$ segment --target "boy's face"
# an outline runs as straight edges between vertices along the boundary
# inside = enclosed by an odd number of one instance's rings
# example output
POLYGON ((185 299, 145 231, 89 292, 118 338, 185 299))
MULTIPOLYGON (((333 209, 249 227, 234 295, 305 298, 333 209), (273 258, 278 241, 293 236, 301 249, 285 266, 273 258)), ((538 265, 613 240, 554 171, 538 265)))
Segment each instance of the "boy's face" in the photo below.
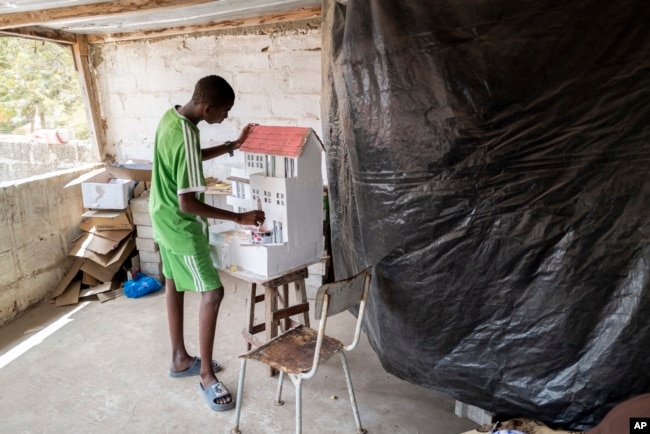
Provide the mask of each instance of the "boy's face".
POLYGON ((209 124, 221 123, 225 119, 228 117, 228 113, 233 105, 233 101, 228 103, 224 103, 213 105, 207 104, 204 109, 204 120, 209 124))

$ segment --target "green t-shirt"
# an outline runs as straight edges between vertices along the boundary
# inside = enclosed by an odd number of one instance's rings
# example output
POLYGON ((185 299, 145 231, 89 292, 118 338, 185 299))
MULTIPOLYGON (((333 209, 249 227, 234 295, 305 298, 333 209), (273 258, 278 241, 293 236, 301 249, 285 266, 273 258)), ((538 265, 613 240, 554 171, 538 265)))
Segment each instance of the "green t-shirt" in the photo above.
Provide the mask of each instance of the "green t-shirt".
POLYGON ((179 194, 194 192, 200 201, 204 201, 204 194, 206 187, 203 171, 199 129, 186 118, 181 116, 173 106, 163 116, 157 128, 155 137, 153 165, 149 204, 149 210, 153 225, 155 241, 169 249, 176 254, 189 255, 208 248, 208 228, 207 219, 195 215, 182 212, 179 205, 179 194))

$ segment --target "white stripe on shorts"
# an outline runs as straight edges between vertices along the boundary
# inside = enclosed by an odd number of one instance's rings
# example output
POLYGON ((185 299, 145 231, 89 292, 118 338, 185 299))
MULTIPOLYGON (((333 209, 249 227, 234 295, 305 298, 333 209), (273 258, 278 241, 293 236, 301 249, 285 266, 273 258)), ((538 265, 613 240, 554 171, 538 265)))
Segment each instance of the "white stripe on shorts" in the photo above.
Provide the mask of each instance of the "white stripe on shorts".
POLYGON ((188 255, 189 256, 184 256, 184 260, 193 278, 194 286, 195 290, 199 292, 205 292, 206 288, 203 279, 202 279, 196 259, 194 256, 188 255))

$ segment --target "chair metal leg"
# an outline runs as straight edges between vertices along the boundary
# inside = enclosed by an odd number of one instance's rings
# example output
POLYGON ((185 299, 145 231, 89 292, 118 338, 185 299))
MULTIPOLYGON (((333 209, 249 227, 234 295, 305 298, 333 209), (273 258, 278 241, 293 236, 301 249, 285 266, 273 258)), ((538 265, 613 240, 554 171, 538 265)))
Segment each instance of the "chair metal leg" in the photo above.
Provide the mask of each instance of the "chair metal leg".
POLYGON ((353 413, 357 429, 356 428, 356 433, 362 434, 368 432, 362 428, 355 396, 346 357, 344 351, 340 351, 339 353, 341 360, 349 393, 353 413))
POLYGON ((238 383, 238 389, 236 401, 235 425, 231 431, 231 434, 240 434, 241 432, 239 429, 239 422, 240 418, 242 401, 245 375, 246 366, 247 358, 242 358, 238 383))
POLYGON ((302 399, 302 378, 298 377, 295 382, 296 390, 296 434, 302 434, 302 413, 301 409, 302 399))
POLYGON ((278 384, 276 398, 274 402, 274 404, 278 406, 283 406, 284 402, 281 398, 284 376, 284 372, 280 370, 279 375, 278 384))

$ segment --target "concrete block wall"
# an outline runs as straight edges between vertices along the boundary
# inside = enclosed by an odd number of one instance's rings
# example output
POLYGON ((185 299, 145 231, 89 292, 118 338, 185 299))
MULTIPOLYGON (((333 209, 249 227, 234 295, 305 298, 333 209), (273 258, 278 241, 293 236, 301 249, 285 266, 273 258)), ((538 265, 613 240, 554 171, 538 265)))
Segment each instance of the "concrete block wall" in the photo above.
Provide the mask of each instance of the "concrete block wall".
MULTIPOLYGON (((235 31, 137 41, 100 44, 91 47, 94 74, 97 79, 102 119, 106 132, 106 144, 102 161, 152 161, 155 130, 161 115, 174 104, 184 104, 190 99, 195 82, 204 75, 219 74, 230 82, 236 93, 236 102, 227 119, 220 125, 200 124, 203 147, 213 146, 235 138, 247 123, 312 127, 322 138, 320 112, 321 68, 321 30, 318 22, 311 21, 235 31)), ((80 188, 63 190, 63 185, 90 169, 82 168, 60 174, 33 179, 0 187, 0 268, 0 326, 32 305, 46 299, 65 274, 72 260, 67 256, 72 238, 77 235, 82 207, 80 188)), ((243 157, 238 153, 232 158, 227 156, 205 163, 205 175, 221 179, 229 177, 231 167, 243 167, 243 157)))
MULTIPOLYGON (((321 31, 318 22, 299 23, 259 29, 174 37, 170 38, 94 45, 92 50, 100 92, 100 101, 107 128, 105 153, 119 162, 152 160, 155 129, 162 114, 173 105, 186 103, 190 98, 196 81, 206 75, 215 74, 224 77, 234 88, 236 95, 235 104, 227 119, 220 125, 199 124, 203 147, 213 146, 235 138, 247 123, 312 127, 321 138, 320 96, 321 86, 321 31)), ((229 175, 230 167, 243 167, 243 157, 237 153, 234 158, 226 157, 204 163, 206 175, 224 179, 229 175)))
POLYGON ((0 182, 17 180, 48 173, 58 170, 77 167, 81 164, 93 163, 98 161, 95 148, 89 141, 74 140, 63 144, 49 144, 31 140, 28 136, 4 138, 0 134, 0 182))
POLYGON ((96 166, 92 165, 64 171, 51 175, 34 177, 20 182, 0 184, 0 271, 0 326, 14 318, 30 306, 47 298, 63 278, 72 262, 68 254, 72 241, 80 232, 78 226, 83 211, 80 186, 63 189, 67 183, 96 166))

